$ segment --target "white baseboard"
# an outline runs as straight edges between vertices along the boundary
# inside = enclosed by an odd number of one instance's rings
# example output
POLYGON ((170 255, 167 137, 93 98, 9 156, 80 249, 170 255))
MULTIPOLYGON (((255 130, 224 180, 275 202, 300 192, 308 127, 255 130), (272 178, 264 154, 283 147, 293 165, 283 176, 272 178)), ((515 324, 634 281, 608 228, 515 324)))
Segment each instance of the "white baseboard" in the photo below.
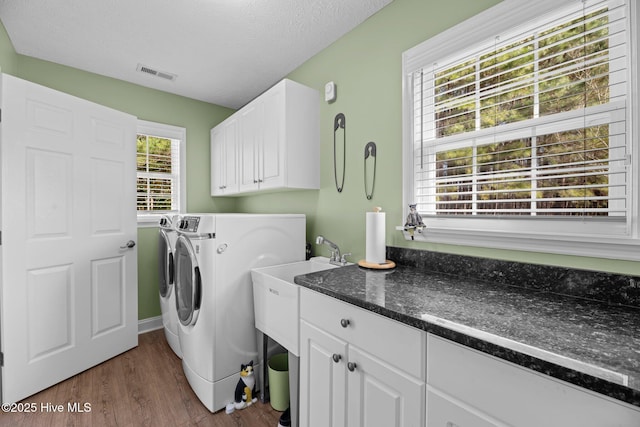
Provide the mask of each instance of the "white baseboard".
POLYGON ((159 329, 163 328, 162 316, 158 316, 139 320, 138 325, 138 333, 140 334, 148 332, 159 329))

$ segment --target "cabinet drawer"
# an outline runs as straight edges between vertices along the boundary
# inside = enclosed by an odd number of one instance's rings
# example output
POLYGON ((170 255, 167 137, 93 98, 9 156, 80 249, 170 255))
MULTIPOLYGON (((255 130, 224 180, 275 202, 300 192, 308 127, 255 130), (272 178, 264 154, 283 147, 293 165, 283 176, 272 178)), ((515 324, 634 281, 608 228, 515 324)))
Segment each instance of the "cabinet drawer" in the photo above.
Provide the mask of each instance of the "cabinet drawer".
POLYGON ((403 370, 424 381, 425 377, 425 365, 424 361, 425 353, 426 333, 418 329, 408 326, 396 321, 308 289, 301 288, 300 301, 300 317, 333 335, 353 345, 362 349, 399 369, 403 370))
POLYGON ((502 427, 502 424, 496 423, 488 420, 486 416, 472 408, 466 408, 456 402, 452 399, 444 396, 433 390, 427 389, 427 427, 502 427))
POLYGON ((640 426, 640 410, 632 406, 533 371, 430 334, 427 336, 427 383, 430 389, 436 389, 464 404, 478 409, 493 419, 501 420, 507 424, 525 427, 536 427, 550 425, 561 425, 587 427, 599 427, 609 425, 635 427, 640 426))

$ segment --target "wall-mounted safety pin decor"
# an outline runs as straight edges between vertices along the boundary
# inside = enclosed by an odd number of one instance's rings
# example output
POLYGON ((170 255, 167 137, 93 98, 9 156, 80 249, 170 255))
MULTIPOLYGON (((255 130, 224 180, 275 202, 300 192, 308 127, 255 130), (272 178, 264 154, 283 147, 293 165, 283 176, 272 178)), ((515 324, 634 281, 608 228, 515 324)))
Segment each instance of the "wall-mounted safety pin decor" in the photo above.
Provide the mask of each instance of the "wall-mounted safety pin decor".
POLYGON ((377 159, 377 148, 375 142, 369 142, 365 145, 364 156, 364 184, 366 199, 371 200, 373 196, 375 184, 376 167, 377 159))
POLYGON ((342 192, 344 186, 346 162, 346 119, 344 113, 338 113, 334 119, 334 142, 333 140, 334 148, 334 175, 336 188, 339 193, 342 192), (342 159, 341 177, 339 178, 338 168, 339 158, 342 159), (342 146, 339 151, 337 139, 342 139, 342 146), (343 134, 341 138, 337 135, 340 133, 343 134))

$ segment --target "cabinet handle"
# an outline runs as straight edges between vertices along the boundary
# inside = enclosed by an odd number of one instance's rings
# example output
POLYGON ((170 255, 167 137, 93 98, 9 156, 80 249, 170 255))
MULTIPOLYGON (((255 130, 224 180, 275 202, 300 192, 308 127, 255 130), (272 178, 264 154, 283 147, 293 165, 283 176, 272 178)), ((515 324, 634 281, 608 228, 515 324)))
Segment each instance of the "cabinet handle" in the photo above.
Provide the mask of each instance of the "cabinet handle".
POLYGON ((258 182, 258 181, 254 179, 253 182, 255 184, 259 183, 258 182))
POLYGON ((352 362, 348 362, 347 366, 348 370, 352 372, 355 371, 356 367, 357 367, 356 363, 352 362))
POLYGON ((344 319, 341 319, 340 323, 343 328, 347 328, 349 326, 350 322, 348 319, 342 318, 344 319))
POLYGON ((337 354, 333 354, 332 357, 333 361, 336 363, 338 363, 341 359, 341 355, 337 354))

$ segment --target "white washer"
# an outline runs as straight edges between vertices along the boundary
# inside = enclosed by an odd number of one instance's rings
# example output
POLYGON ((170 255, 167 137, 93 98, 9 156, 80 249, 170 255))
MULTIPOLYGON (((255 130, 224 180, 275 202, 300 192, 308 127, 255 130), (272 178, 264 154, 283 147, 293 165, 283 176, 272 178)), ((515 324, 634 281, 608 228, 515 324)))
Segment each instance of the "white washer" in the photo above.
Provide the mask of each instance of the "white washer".
POLYGON ((223 408, 234 399, 234 391, 239 378, 240 365, 253 360, 259 373, 256 330, 254 323, 252 285, 250 269, 305 260, 305 215, 209 214, 189 214, 180 217, 175 257, 176 273, 176 306, 179 322, 178 333, 183 354, 183 368, 189 383, 196 394, 209 411, 214 412, 223 408))
POLYGON ((177 235, 176 227, 179 219, 179 215, 167 216, 169 215, 163 215, 159 223, 159 294, 162 319, 166 340, 171 348, 178 357, 182 357, 178 333, 178 319, 176 310, 174 286, 174 274, 175 270, 174 260, 177 235))

